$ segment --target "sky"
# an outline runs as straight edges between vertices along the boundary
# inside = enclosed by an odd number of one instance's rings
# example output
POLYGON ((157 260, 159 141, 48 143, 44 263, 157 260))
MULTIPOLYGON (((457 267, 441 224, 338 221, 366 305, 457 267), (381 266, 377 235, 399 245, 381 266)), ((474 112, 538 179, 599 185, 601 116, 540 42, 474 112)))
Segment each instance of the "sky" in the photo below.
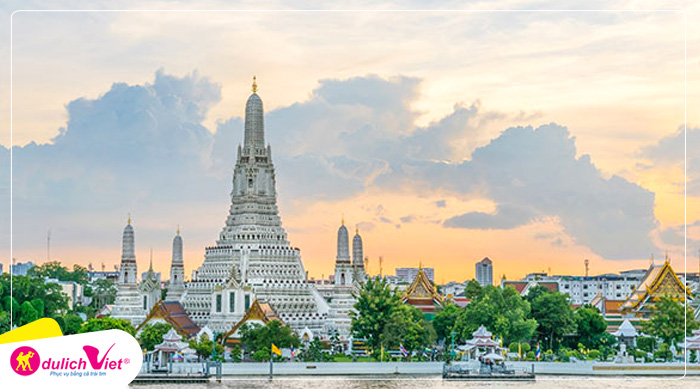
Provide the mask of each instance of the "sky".
MULTIPOLYGON (((2 72, 11 76, 0 81, 3 99, 0 122, 9 124, 0 133, 0 261, 51 261, 112 269, 120 260, 121 234, 128 215, 132 215, 139 269, 147 270, 152 248, 154 268, 168 278, 173 234, 180 225, 184 242, 186 275, 202 263, 205 247, 214 243, 228 213, 235 150, 242 140, 244 107, 255 74, 265 109, 266 134, 275 162, 280 213, 292 245, 300 248, 305 269, 315 278, 333 273, 336 232, 342 220, 362 235, 370 272, 391 274, 395 267, 433 266, 438 283, 474 278, 474 263, 487 256, 494 261, 494 276, 518 279, 531 272, 581 275, 588 258, 592 275, 648 266, 651 254, 660 262, 667 252, 678 272, 684 270, 684 204, 687 200, 688 271, 697 271, 700 239, 700 117, 696 108, 700 102, 700 28, 683 22, 699 15, 700 7, 689 2, 569 3, 569 10, 553 12, 555 3, 522 1, 475 3, 465 12, 436 11, 437 7, 462 8, 461 3, 354 3, 347 10, 298 11, 280 2, 149 2, 149 12, 14 12, 20 9, 109 9, 111 2, 11 2, 2 8, 2 72), (12 236, 10 240, 10 148, 12 144, 12 236), (687 199, 684 194, 684 160, 687 164, 687 199), (193 12, 220 9, 237 12, 193 12), (575 12, 585 8, 609 11, 575 12)), ((118 9, 143 9, 142 3, 124 1, 118 9)), ((318 9, 326 5, 308 1, 304 9, 318 9)))

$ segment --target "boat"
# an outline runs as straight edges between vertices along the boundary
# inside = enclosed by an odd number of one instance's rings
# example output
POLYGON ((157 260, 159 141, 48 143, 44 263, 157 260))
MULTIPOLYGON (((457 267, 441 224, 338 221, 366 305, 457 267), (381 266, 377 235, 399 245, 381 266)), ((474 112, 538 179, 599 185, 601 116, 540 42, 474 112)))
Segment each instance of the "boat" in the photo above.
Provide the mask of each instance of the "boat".
POLYGON ((452 380, 492 380, 497 381, 506 380, 535 381, 534 363, 530 371, 525 370, 520 372, 508 368, 503 362, 499 363, 489 363, 486 361, 480 361, 477 368, 468 363, 445 363, 443 366, 443 379, 452 380))

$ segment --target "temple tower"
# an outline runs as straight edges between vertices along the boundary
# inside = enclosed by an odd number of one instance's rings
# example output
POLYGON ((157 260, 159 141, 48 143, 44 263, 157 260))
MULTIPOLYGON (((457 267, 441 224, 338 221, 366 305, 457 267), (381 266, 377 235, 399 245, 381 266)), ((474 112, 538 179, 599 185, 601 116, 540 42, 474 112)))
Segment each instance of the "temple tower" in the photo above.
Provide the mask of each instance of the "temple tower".
POLYGON ((302 264, 299 249, 291 246, 281 222, 276 202, 275 173, 270 145, 265 146, 263 104, 254 78, 252 93, 246 102, 243 144, 238 146, 232 181, 231 202, 225 224, 217 239, 216 244, 205 249, 205 258, 201 267, 194 271, 183 300, 183 305, 192 319, 200 326, 207 326, 215 331, 228 331, 242 316, 256 298, 260 301, 269 303, 283 321, 296 330, 307 328, 317 334, 322 332, 329 307, 314 285, 306 282, 306 273, 302 264))
POLYGON ((184 272, 183 249, 183 241, 181 236, 179 226, 176 235, 173 240, 172 251, 172 259, 170 273, 170 278, 168 284, 168 288, 166 296, 166 301, 180 301, 185 291, 184 282, 184 272))

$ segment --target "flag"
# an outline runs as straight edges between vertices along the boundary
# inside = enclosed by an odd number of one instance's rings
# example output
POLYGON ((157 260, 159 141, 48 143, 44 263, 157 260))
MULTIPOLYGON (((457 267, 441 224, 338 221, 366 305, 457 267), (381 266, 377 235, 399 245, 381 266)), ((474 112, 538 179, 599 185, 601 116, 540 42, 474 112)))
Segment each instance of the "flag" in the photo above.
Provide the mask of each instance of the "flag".
POLYGON ((407 357, 408 355, 407 351, 401 343, 400 344, 400 350, 404 357, 407 357))
POLYGON ((538 341, 536 352, 536 360, 538 360, 539 361, 541 353, 541 351, 539 342, 538 341))
POLYGON ((271 347, 271 352, 278 355, 279 356, 281 356, 281 352, 279 348, 273 343, 271 347))
POLYGON ((291 353, 291 359, 293 360, 295 355, 295 351, 293 345, 290 347, 291 353))

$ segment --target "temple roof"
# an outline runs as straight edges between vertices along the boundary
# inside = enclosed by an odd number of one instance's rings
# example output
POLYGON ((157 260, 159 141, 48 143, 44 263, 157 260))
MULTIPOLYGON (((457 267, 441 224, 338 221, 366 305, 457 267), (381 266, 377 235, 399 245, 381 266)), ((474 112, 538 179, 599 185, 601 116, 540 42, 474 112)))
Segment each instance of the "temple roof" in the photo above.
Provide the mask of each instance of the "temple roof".
POLYGON ((236 323, 229 331, 225 333, 222 339, 225 341, 228 338, 236 334, 236 333, 241 326, 247 322, 257 320, 265 324, 273 320, 282 321, 269 303, 261 303, 256 299, 245 314, 243 318, 236 323))
POLYGON ((181 336, 172 328, 163 336, 163 342, 159 344, 154 347, 156 351, 171 352, 177 352, 185 349, 189 346, 187 342, 182 342, 181 336))
POLYGON ((161 301, 156 302, 144 321, 137 327, 136 332, 138 333, 151 319, 162 319, 173 327, 178 333, 186 338, 189 338, 196 335, 200 330, 199 326, 192 321, 180 303, 176 301, 161 301))
POLYGON ((620 307, 621 311, 641 311, 649 299, 654 299, 658 296, 667 295, 678 298, 684 296, 692 301, 692 295, 690 290, 681 282, 672 268, 668 259, 663 265, 652 265, 643 279, 625 302, 620 307))
POLYGON ((635 337, 638 335, 637 331, 628 319, 625 319, 618 329, 618 330, 613 333, 614 336, 619 337, 635 337))
POLYGON ((435 286, 425 273, 421 267, 412 283, 407 289, 402 299, 404 303, 414 304, 428 300, 432 300, 433 304, 439 304, 443 301, 443 297, 437 293, 435 286))

